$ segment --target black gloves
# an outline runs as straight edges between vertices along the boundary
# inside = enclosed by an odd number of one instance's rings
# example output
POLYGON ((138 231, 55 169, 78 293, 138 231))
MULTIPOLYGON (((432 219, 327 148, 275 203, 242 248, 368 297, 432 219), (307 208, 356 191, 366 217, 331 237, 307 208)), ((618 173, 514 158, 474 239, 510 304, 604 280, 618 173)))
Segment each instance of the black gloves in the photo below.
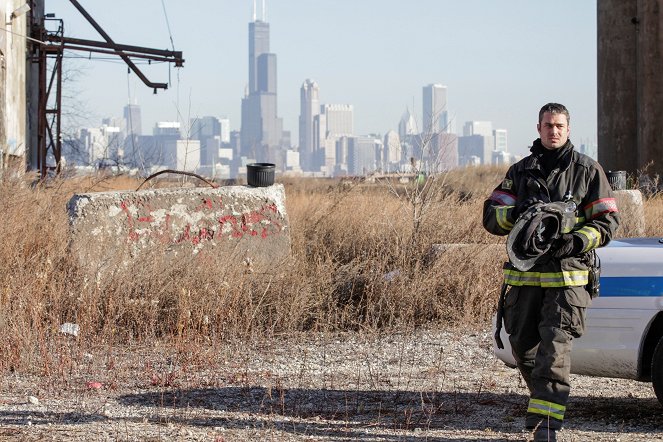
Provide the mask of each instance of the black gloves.
POLYGON ((567 233, 556 239, 551 248, 550 256, 559 259, 563 258, 577 255, 581 251, 582 247, 582 242, 579 238, 577 239, 573 234, 567 233))
POLYGON ((515 206, 512 210, 511 214, 514 221, 518 219, 520 215, 527 211, 530 207, 537 203, 541 202, 539 198, 532 196, 529 197, 521 203, 515 206))

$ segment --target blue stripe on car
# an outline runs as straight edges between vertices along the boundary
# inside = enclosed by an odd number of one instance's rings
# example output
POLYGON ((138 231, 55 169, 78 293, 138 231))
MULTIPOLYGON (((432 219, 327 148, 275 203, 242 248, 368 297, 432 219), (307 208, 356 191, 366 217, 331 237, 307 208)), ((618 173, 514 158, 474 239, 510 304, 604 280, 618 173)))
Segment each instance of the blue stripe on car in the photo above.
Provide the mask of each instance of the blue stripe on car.
POLYGON ((654 297, 663 296, 663 277, 657 276, 649 277, 600 277, 600 297, 615 297, 619 296, 626 297, 654 297))

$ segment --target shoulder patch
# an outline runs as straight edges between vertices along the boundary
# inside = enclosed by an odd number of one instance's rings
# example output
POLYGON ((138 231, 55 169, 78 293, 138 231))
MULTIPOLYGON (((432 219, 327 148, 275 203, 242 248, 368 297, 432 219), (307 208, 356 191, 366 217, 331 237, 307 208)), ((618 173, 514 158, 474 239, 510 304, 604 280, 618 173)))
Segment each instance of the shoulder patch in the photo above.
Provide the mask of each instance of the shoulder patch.
POLYGON ((505 190, 511 190, 513 184, 512 180, 508 179, 505 178, 502 183, 501 187, 505 190))

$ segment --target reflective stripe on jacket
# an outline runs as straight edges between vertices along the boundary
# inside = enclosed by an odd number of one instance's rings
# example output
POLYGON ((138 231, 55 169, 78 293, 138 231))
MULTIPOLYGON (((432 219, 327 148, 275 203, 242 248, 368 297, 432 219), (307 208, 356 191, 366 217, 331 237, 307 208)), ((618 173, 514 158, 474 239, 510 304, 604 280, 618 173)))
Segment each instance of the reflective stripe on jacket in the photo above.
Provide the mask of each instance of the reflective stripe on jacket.
MULTIPOLYGON (((557 167, 546 176, 540 164, 536 149, 532 148, 532 153, 509 168, 503 180, 493 191, 484 203, 483 212, 483 224, 487 231, 496 235, 507 235, 514 226, 513 210, 531 196, 536 196, 545 202, 573 200, 578 208, 576 215, 576 225, 570 233, 582 241, 582 249, 580 255, 561 259, 553 259, 543 264, 537 264, 530 271, 522 272, 507 266, 504 272, 505 283, 515 286, 529 285, 547 287, 583 286, 587 284, 588 273, 586 261, 583 257, 585 253, 607 244, 613 236, 619 224, 619 215, 617 205, 605 173, 598 163, 586 155, 576 152, 570 141, 560 149, 568 148, 568 152, 561 157, 557 167), (530 181, 536 182, 539 189, 539 195, 532 195, 532 186, 527 187, 530 181)), ((541 147, 540 140, 536 140, 534 145, 541 147)))

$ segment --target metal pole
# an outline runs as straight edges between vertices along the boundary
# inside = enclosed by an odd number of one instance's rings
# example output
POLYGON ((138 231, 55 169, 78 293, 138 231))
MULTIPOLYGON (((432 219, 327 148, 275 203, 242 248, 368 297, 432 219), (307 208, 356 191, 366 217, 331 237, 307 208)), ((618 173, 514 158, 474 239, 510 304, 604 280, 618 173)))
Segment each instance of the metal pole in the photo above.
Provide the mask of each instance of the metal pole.
POLYGON ((70 0, 70 1, 97 31, 117 52, 117 53, 125 62, 134 73, 142 80, 144 84, 155 89, 155 93, 157 88, 163 89, 167 89, 167 83, 154 83, 148 80, 140 70, 135 65, 117 46, 111 38, 96 22, 78 2, 77 0, 70 0))

